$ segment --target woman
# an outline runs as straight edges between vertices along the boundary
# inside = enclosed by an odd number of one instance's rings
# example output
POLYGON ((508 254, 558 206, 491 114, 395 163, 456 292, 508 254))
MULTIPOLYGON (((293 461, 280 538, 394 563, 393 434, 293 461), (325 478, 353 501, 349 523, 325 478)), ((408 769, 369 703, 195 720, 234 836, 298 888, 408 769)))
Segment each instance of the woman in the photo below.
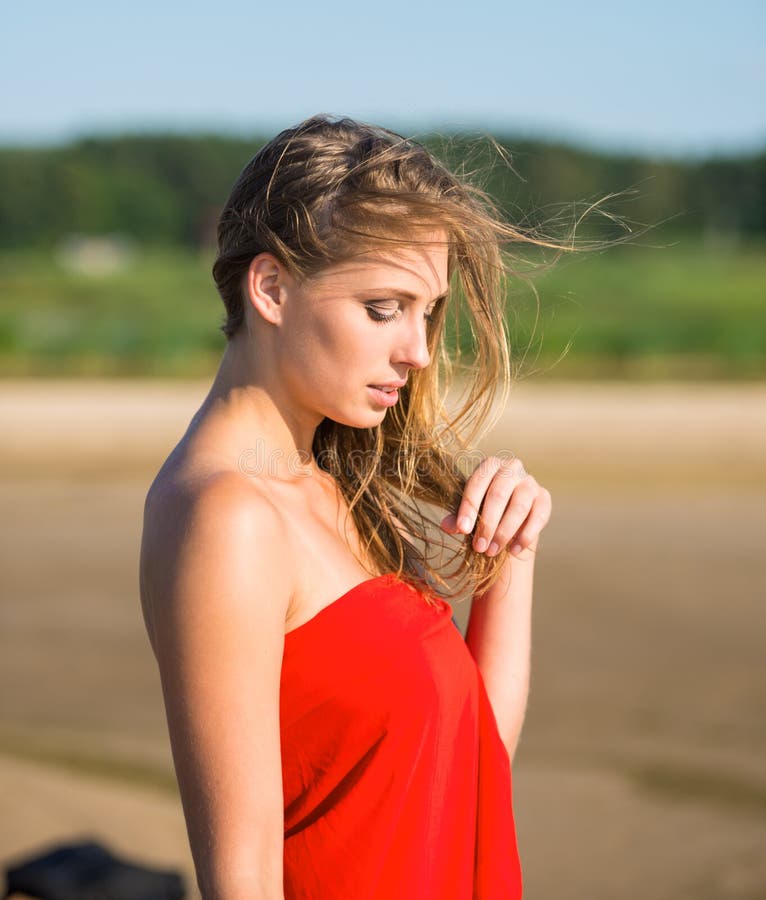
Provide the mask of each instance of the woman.
POLYGON ((512 813, 510 767, 526 705, 533 568, 539 535, 551 513, 550 495, 513 459, 487 458, 467 477, 461 470, 471 439, 489 411, 495 384, 508 385, 509 363, 504 328, 500 242, 533 240, 498 219, 482 194, 448 172, 421 146, 380 128, 318 116, 278 135, 246 165, 221 216, 214 276, 226 309, 227 347, 211 390, 150 489, 146 503, 141 562, 142 607, 161 676, 172 750, 200 889, 205 900, 273 898, 501 898, 521 896, 512 813), (448 416, 441 401, 448 362, 443 349, 444 323, 463 304, 479 349, 463 408, 448 416), (455 574, 475 597, 464 642, 440 593, 455 589, 455 574))

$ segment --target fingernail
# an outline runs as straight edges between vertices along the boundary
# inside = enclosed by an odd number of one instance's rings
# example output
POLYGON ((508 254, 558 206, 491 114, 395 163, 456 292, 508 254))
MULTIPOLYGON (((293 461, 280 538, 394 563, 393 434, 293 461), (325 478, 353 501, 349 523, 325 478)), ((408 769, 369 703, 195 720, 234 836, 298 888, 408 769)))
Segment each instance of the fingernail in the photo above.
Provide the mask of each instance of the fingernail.
POLYGON ((520 543, 516 543, 512 546, 511 551, 511 553, 515 555, 516 555, 523 551, 523 547, 520 543))
POLYGON ((487 547, 487 540, 481 536, 476 542, 475 547, 476 552, 482 553, 487 547))
POLYGON ((500 548, 498 543, 494 542, 494 541, 490 543, 487 553, 488 556, 493 556, 497 554, 500 548))
POLYGON ((467 516, 462 516, 458 522, 458 527, 462 532, 467 533, 471 530, 471 519, 467 516))

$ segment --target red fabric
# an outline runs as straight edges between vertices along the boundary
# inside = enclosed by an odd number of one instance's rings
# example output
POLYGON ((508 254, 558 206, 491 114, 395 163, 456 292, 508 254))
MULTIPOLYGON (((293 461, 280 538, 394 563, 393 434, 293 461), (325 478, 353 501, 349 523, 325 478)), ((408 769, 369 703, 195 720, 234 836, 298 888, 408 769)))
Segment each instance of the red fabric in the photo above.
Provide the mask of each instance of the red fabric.
POLYGON ((507 900, 521 897, 521 879, 512 809, 510 764, 477 665, 452 621, 450 605, 441 600, 433 607, 419 591, 390 574, 364 581, 286 636, 281 679, 281 731, 285 818, 284 887, 286 900, 471 900, 507 900))

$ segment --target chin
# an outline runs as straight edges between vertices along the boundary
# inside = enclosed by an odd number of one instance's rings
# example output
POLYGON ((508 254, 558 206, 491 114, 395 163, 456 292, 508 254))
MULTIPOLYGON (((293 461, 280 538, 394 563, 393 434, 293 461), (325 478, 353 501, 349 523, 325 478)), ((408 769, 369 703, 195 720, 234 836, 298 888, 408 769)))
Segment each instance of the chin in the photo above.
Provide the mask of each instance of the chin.
POLYGON ((388 410, 384 408, 376 411, 372 409, 358 412, 355 414, 350 414, 337 410, 327 414, 327 418, 340 424, 351 428, 362 429, 367 429, 377 427, 383 420, 388 410))

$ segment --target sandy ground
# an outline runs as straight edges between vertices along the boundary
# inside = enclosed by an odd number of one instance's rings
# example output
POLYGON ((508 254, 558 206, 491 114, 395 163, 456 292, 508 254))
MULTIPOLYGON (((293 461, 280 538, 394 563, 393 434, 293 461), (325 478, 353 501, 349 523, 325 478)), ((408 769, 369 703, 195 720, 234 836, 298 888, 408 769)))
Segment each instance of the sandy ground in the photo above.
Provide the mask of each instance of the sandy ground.
MULTIPOLYGON (((766 490, 766 385, 551 385, 518 385, 486 448, 515 452, 554 496, 554 514, 541 543, 536 576, 533 675, 529 712, 515 770, 516 810, 528 900, 677 900, 766 897, 766 680, 763 673, 766 579, 763 551, 766 490)), ((141 619, 135 579, 143 497, 157 467, 205 393, 202 384, 6 382, 0 388, 0 682, 4 685, 0 705, 0 861, 4 864, 55 842, 93 835, 132 859, 183 869, 193 884, 183 819, 173 781, 158 680, 141 619)))

